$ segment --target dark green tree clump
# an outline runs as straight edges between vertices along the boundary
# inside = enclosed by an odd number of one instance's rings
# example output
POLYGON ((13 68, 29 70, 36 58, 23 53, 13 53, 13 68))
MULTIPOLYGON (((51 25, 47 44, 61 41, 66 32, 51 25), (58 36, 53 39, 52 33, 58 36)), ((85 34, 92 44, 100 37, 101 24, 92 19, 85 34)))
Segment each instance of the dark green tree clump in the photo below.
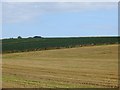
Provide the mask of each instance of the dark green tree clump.
POLYGON ((22 37, 20 36, 18 36, 18 39, 22 39, 22 37))
POLYGON ((35 36, 32 38, 43 38, 40 36, 35 36))

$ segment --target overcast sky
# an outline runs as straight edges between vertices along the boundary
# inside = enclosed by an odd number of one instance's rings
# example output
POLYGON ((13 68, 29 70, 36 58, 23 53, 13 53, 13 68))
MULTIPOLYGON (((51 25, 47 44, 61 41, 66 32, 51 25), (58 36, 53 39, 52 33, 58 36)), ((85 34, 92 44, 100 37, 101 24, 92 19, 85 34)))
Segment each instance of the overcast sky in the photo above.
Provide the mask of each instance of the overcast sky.
POLYGON ((72 3, 68 2, 48 2, 35 2, 21 2, 17 3, 13 2, 4 2, 3 5, 2 9, 3 13, 3 36, 1 37, 6 38, 8 38, 20 36, 25 37, 33 36, 37 35, 45 37, 66 37, 95 36, 117 36, 118 34, 118 3, 108 2, 109 3, 103 2, 104 3, 96 2, 98 3, 92 2, 83 2, 85 3, 80 2, 76 2, 72 3))

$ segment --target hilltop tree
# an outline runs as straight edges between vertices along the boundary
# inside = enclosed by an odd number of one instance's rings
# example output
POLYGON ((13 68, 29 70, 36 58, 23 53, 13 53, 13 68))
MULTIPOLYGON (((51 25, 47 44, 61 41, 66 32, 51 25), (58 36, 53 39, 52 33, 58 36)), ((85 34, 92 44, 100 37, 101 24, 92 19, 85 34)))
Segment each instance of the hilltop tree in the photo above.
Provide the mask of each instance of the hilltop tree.
POLYGON ((43 38, 40 36, 35 36, 32 38, 43 38))
POLYGON ((22 37, 20 36, 18 36, 18 39, 22 39, 22 37))

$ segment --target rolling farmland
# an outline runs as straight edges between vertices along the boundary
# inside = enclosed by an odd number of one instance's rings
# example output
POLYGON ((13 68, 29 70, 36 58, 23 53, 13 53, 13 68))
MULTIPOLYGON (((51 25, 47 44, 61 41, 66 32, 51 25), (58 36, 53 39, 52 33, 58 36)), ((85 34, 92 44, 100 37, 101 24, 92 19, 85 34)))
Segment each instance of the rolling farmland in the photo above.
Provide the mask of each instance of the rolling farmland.
POLYGON ((3 53, 7 53, 20 52, 37 51, 42 50, 54 49, 65 48, 70 48, 82 46, 98 45, 109 44, 114 44, 118 43, 118 41, 119 37, 72 37, 70 38, 28 38, 16 39, 18 38, 14 39, 3 39, 2 42, 2 47, 3 45, 2 49, 3 53))
MULTIPOLYGON (((3 54, 3 72, 2 70, 3 78, 2 76, 3 84, 3 88, 53 88, 114 88, 118 87, 118 46, 117 44, 114 44, 110 45, 91 46, 81 47, 68 48, 49 50, 37 51, 25 52, 13 53, 9 53, 3 54)), ((13 43, 11 42, 6 42, 9 43, 13 43)), ((2 43, 5 44, 5 42, 2 43)))

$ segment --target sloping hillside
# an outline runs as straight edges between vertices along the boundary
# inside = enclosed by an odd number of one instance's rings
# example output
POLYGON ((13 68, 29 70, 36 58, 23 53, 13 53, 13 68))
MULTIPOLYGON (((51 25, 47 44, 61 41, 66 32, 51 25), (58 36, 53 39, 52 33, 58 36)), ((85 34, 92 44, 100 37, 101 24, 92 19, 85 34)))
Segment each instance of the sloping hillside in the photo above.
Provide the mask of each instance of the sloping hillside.
POLYGON ((42 50, 52 49, 65 48, 69 48, 79 46, 90 45, 94 45, 109 44, 113 44, 118 43, 118 37, 77 37, 75 38, 30 38, 14 39, 3 39, 2 41, 2 45, 3 53, 8 52, 20 52, 27 51, 42 50))
POLYGON ((118 45, 103 45, 99 46, 90 46, 78 48, 60 49, 53 50, 39 51, 26 52, 16 53, 3 54, 3 66, 2 64, 3 70, 2 68, 3 79, 2 83, 4 88, 25 88, 23 87, 30 88, 114 88, 118 87, 118 45))

